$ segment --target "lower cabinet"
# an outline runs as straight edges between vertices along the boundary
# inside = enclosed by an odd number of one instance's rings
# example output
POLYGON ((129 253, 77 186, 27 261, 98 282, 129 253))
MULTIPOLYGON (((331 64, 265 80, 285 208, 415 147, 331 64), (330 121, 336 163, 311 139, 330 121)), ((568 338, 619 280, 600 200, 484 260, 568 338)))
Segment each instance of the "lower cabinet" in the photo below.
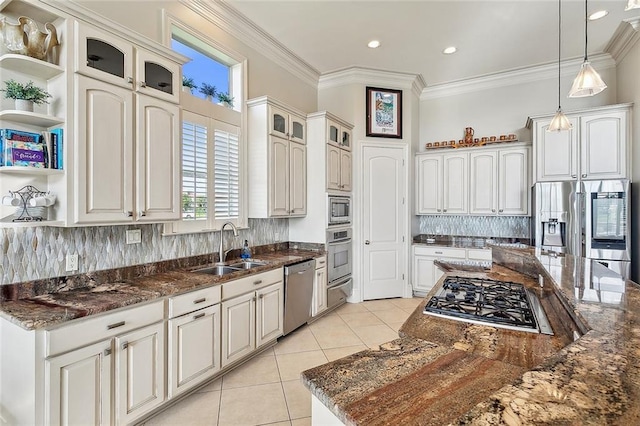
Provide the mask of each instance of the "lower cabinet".
POLYGON ((221 364, 225 366, 251 353, 255 348, 255 293, 252 292, 229 300, 222 303, 222 326, 223 330, 222 357, 221 364))
POLYGON ((316 259, 316 266, 313 291, 312 312, 312 316, 316 316, 325 311, 328 307, 327 300, 327 280, 326 257, 323 257, 316 259))

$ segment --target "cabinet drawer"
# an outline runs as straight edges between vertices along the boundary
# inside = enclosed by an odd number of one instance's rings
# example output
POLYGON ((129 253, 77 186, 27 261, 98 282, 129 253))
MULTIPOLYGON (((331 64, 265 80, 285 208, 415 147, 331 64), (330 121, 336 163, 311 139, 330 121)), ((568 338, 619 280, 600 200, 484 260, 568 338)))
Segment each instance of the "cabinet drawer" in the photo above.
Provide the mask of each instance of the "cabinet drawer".
POLYGON ((214 286, 203 289, 194 291, 170 298, 168 308, 169 318, 173 318, 195 310, 207 307, 220 302, 221 300, 221 286, 214 286))
POLYGON ((491 261, 492 259, 492 250, 490 249, 467 249, 468 259, 473 260, 486 260, 491 261))
POLYGON ((222 299, 225 300, 252 291, 256 290, 283 280, 283 268, 279 268, 272 271, 261 273, 262 274, 253 275, 226 283, 222 284, 222 299))
POLYGON ((315 265, 316 270, 319 269, 325 268, 326 266, 326 256, 322 256, 315 259, 316 261, 316 267, 315 265))
POLYGON ((414 251, 415 255, 431 256, 439 258, 455 258, 466 259, 466 250, 457 248, 434 247, 430 247, 414 246, 414 251))
POLYGON ((111 313, 84 320, 79 320, 52 330, 47 330, 45 338, 45 357, 68 351, 75 348, 85 346, 91 343, 107 339, 126 332, 160 321, 164 319, 164 300, 154 302, 137 307, 124 309, 111 313))

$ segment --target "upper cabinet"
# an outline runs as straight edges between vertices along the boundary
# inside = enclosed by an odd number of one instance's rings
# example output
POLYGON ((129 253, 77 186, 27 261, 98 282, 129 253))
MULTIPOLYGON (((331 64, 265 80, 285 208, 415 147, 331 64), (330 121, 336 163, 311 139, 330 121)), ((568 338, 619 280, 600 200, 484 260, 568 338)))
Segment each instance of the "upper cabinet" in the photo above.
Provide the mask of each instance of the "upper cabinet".
POLYGON ((630 178, 629 156, 629 121, 631 106, 626 104, 598 108, 567 114, 573 128, 567 131, 555 132, 547 132, 551 118, 547 116, 530 118, 526 124, 533 129, 535 177, 536 181, 557 181, 630 178))
POLYGON ((417 194, 417 214, 451 214, 456 215, 468 213, 468 153, 462 151, 461 153, 439 154, 420 154, 416 156, 416 165, 418 177, 417 194))
POLYGON ((352 147, 352 126, 345 123, 343 124, 336 119, 327 119, 327 143, 341 148, 346 150, 351 151, 352 147))
POLYGON ((249 217, 254 218, 281 217, 300 217, 307 215, 307 166, 306 123, 305 115, 273 99, 263 97, 248 101, 248 125, 249 217))

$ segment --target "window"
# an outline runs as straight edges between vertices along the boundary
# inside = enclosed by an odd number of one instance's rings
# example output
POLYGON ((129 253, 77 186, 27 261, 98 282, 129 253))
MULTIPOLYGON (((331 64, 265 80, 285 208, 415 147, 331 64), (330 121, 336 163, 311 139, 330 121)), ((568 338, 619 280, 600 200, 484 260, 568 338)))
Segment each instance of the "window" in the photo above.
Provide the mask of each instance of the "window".
POLYGON ((199 87, 203 82, 215 86, 218 92, 228 93, 234 97, 233 108, 228 108, 204 99, 204 95, 193 89, 192 96, 184 92, 180 100, 183 113, 182 134, 182 220, 166 226, 165 233, 182 233, 208 231, 219 228, 223 223, 229 221, 240 227, 247 226, 244 156, 244 139, 241 132, 242 120, 243 91, 246 62, 221 50, 220 46, 175 20, 170 20, 172 30, 171 39, 171 48, 194 60, 183 66, 183 75, 192 78, 199 87))

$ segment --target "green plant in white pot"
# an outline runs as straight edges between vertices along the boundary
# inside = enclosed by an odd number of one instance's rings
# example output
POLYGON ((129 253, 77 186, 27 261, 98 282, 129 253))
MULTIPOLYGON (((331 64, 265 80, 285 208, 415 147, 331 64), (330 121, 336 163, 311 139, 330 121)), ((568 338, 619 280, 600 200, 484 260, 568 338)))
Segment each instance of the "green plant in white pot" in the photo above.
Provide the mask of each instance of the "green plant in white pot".
POLYGON ((34 104, 39 105, 49 103, 47 100, 53 96, 37 86, 31 81, 25 84, 23 84, 12 79, 5 81, 5 89, 1 89, 5 94, 6 99, 15 99, 15 109, 23 111, 33 111, 34 104))
POLYGON ((199 89, 200 93, 204 94, 207 100, 208 100, 212 101, 214 97, 215 97, 217 92, 217 88, 213 85, 206 83, 202 83, 199 89))
POLYGON ((229 108, 233 108, 234 104, 234 97, 231 96, 227 93, 218 93, 217 96, 219 102, 223 105, 229 108))
POLYGON ((197 88, 197 86, 193 78, 189 77, 183 76, 182 80, 182 84, 183 90, 189 91, 189 93, 193 94, 193 89, 197 88))

